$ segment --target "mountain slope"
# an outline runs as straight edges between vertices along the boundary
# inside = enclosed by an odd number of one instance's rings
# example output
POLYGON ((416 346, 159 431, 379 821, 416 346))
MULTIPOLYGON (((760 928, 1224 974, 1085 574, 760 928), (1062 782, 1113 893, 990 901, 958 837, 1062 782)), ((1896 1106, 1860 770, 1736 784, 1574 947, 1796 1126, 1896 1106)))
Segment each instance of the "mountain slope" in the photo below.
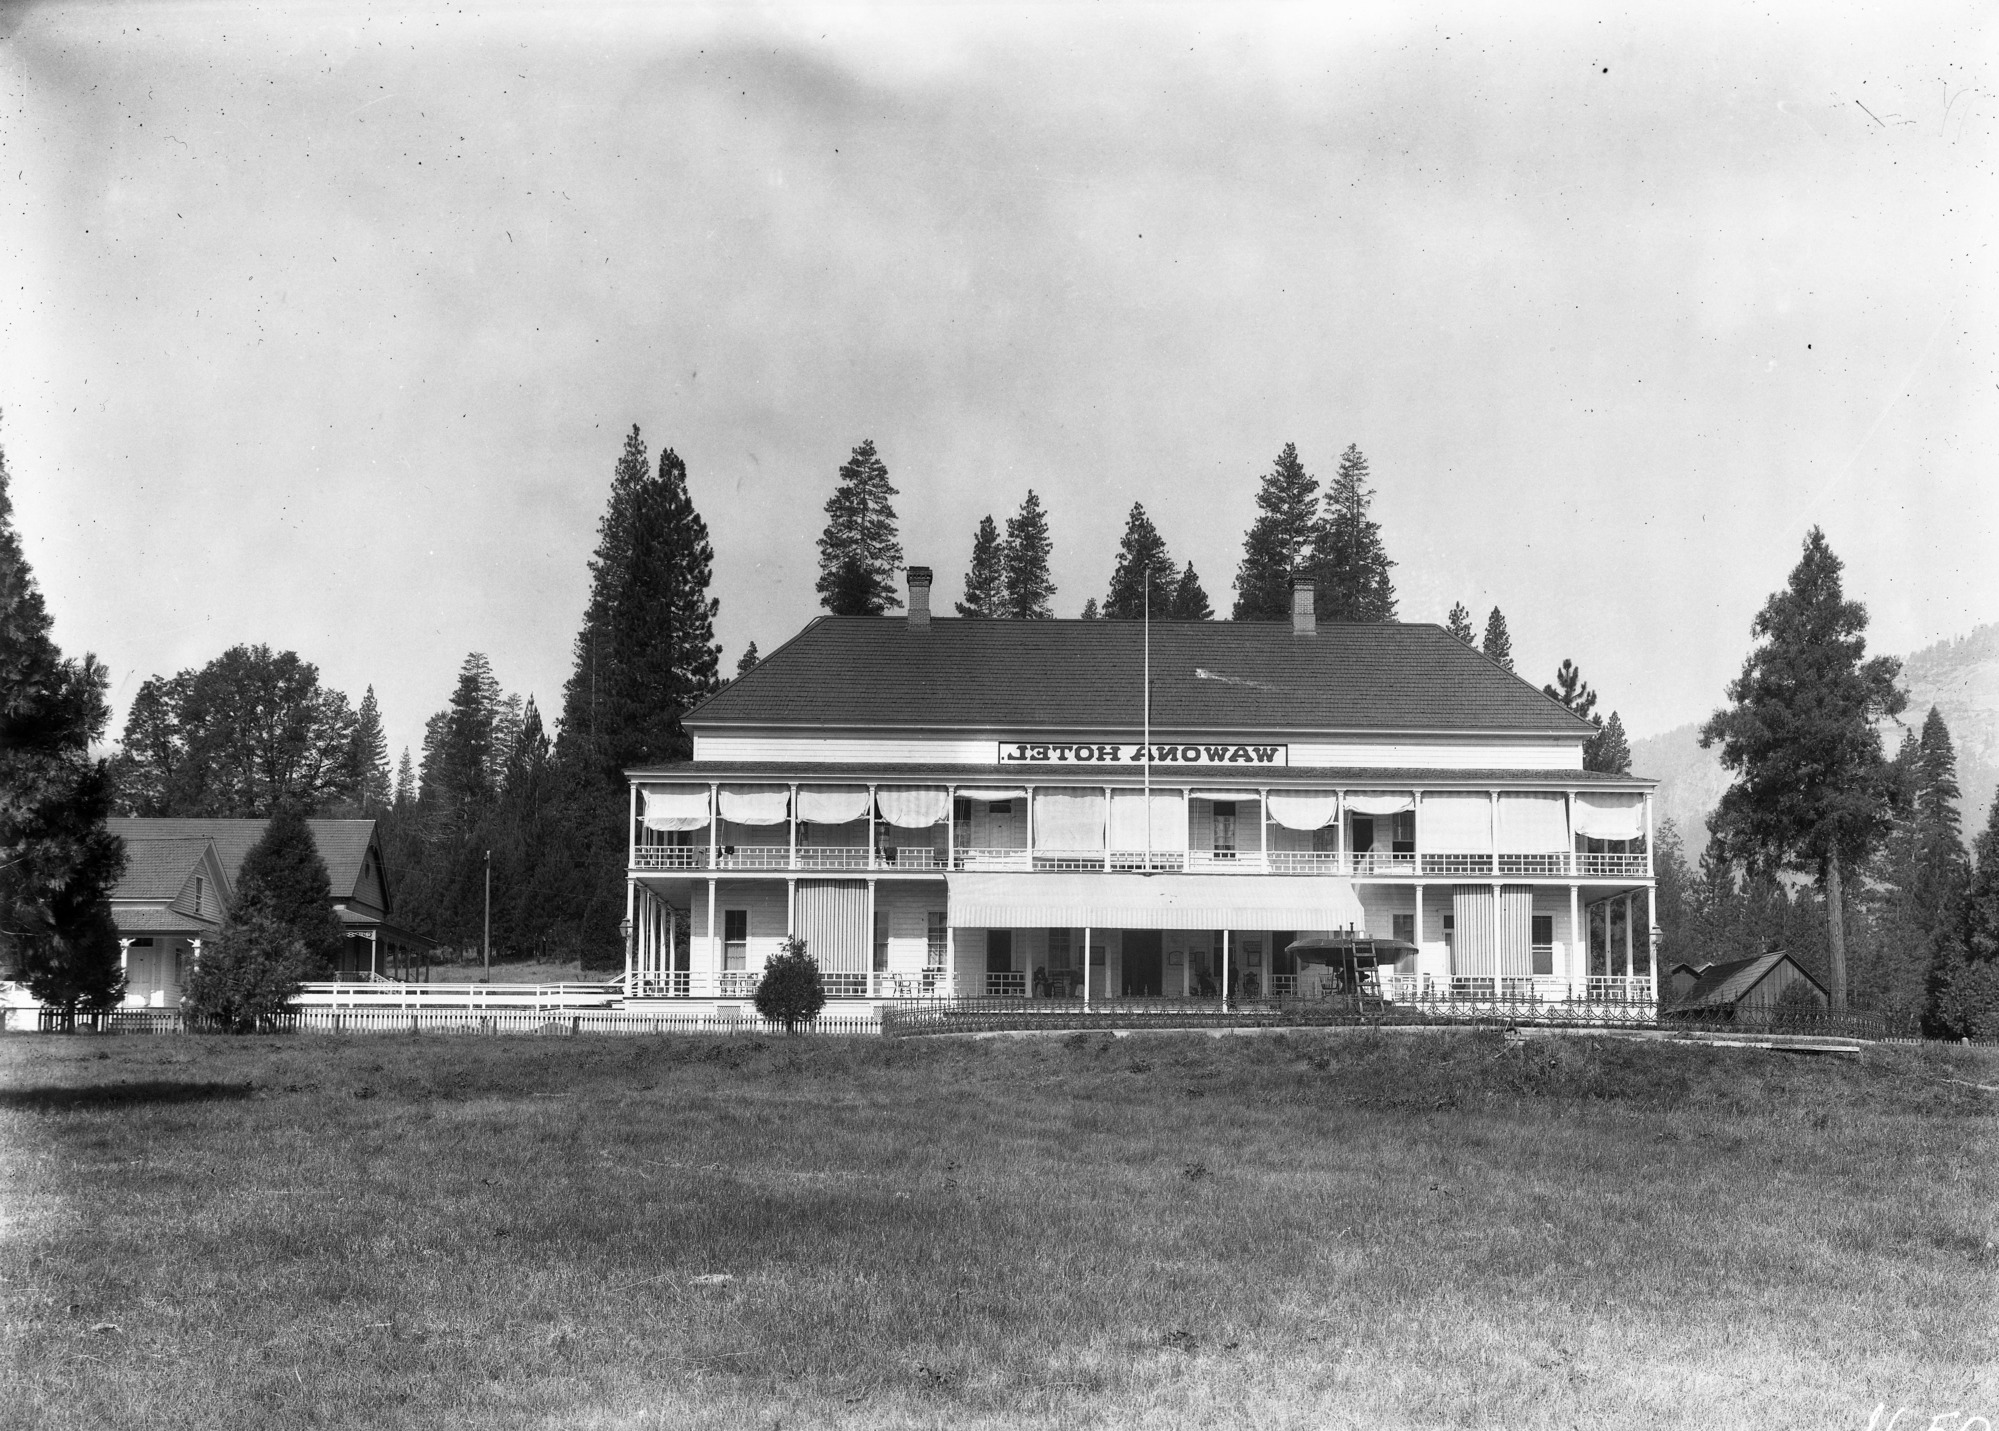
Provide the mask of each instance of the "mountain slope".
MULTIPOLYGON (((1902 682, 1911 699, 1900 721, 1918 730, 1931 705, 1937 706, 1950 730, 1957 751, 1959 781, 1964 796, 1960 807, 1967 840, 1982 828, 1999 786, 1999 622, 1981 626, 1966 636, 1927 647, 1904 659, 1902 682)), ((1699 748, 1695 723, 1632 742, 1633 772, 1661 780, 1657 801, 1658 815, 1676 821, 1691 860, 1697 859, 1707 840, 1705 820, 1730 783, 1714 752, 1699 748)), ((1891 755, 1901 742, 1900 728, 1884 729, 1884 744, 1891 755)))

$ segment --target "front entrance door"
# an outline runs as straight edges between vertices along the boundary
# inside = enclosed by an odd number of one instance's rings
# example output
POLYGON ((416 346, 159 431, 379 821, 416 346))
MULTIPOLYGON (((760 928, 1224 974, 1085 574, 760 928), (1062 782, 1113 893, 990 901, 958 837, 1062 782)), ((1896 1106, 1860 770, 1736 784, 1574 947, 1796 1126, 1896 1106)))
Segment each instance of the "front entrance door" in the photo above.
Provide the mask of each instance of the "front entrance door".
POLYGON ((1126 930, 1122 937, 1122 993, 1127 996, 1161 996, 1163 977, 1162 933, 1157 930, 1126 930))
POLYGON ((988 929, 986 933, 986 965, 988 974, 1001 974, 1013 972, 1012 929, 988 929))

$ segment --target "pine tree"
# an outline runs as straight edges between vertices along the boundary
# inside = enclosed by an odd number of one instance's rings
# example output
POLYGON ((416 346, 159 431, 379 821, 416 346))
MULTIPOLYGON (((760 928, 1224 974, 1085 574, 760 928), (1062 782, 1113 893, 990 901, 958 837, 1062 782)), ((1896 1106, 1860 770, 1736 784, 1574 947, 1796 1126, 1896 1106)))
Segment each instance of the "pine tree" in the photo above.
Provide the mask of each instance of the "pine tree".
POLYGON ((740 679, 757 665, 759 658, 757 644, 752 640, 747 646, 739 659, 735 669, 736 678, 740 679))
POLYGON ((312 954, 298 935, 264 914, 232 915, 187 976, 182 993, 182 1013, 197 1021, 207 1021, 228 1033, 256 1033, 268 1020, 284 1013, 298 995, 301 983, 317 972, 312 954))
POLYGON ((880 615, 902 604, 897 588, 897 575, 904 563, 891 499, 898 495, 870 439, 854 448, 848 462, 839 469, 840 484, 826 504, 828 523, 819 541, 821 575, 817 585, 824 607, 835 615, 880 615))
POLYGON ((124 990, 109 896, 125 867, 124 849, 104 823, 112 810, 113 787, 108 761, 92 758, 89 747, 103 735, 109 720, 105 669, 91 656, 64 660, 52 636, 53 625, 12 522, 11 477, 0 451, 0 964, 23 977, 33 997, 60 1010, 65 1019, 115 1006, 124 990))
POLYGON ((1489 615, 1481 648, 1482 653, 1510 672, 1514 670, 1510 638, 1505 619, 1500 609, 1496 605, 1489 615))
POLYGON ((1573 713, 1585 719, 1592 717, 1598 696, 1581 677, 1579 669, 1571 660, 1565 658, 1558 669, 1556 684, 1543 686, 1543 693, 1556 700, 1573 713))
POLYGON ((1971 868, 1963 842, 1958 803, 1961 798, 1953 741, 1938 708, 1931 706, 1923 725, 1914 760, 1913 802, 1916 878, 1913 892, 1919 925, 1931 935, 1956 930, 1962 921, 1963 904, 1970 882, 1971 868))
POLYGON ((991 516, 982 518, 975 534, 970 567, 964 578, 965 598, 954 605, 957 614, 962 617, 977 619, 995 619, 1003 613, 1006 593, 1002 546, 999 530, 991 516))
POLYGON ((1390 622, 1396 620, 1397 606, 1390 572, 1395 564, 1387 557, 1378 524, 1369 516, 1374 493, 1367 485, 1368 463, 1355 444, 1343 452, 1337 473, 1324 492, 1324 514, 1315 540, 1316 609, 1320 621, 1390 622))
POLYGON ((229 919, 242 923, 261 917, 302 943, 313 968, 330 970, 338 965, 344 935, 343 926, 333 908, 329 875, 300 806, 287 802, 270 818, 261 836, 245 856, 237 875, 229 919))
POLYGON ((1471 612, 1459 601, 1454 604, 1447 618, 1445 628, 1448 634, 1476 650, 1479 643, 1471 623, 1471 612))
POLYGON ((555 937, 589 959, 613 958, 618 953, 627 839, 625 768, 688 758, 692 743, 680 721, 684 711, 719 688, 719 650, 712 633, 718 603, 708 596, 713 558, 705 523, 691 502, 684 464, 670 448, 660 454, 657 477, 647 476, 644 445, 635 427, 615 474, 593 561, 591 596, 574 649, 575 668, 566 688, 555 757, 563 838, 556 842, 565 871, 559 882, 547 882, 555 937))
POLYGON ((1211 620, 1214 612, 1190 560, 1175 586, 1169 614, 1172 620, 1211 620))
POLYGON ((406 745, 398 763, 393 796, 393 807, 399 811, 413 807, 417 798, 417 786, 410 750, 406 745))
POLYGON ((1237 594, 1232 615, 1235 621, 1281 621, 1289 619, 1292 610, 1291 577, 1310 567, 1317 526, 1318 482, 1301 464, 1294 444, 1287 442, 1263 480, 1255 501, 1259 511, 1245 536, 1243 554, 1234 583, 1237 594))
POLYGON ((1109 591, 1100 611, 1105 619, 1139 620, 1145 615, 1149 596, 1150 613, 1156 620, 1168 615, 1180 573, 1141 504, 1134 501, 1128 517, 1109 591))
POLYGON ((364 817, 377 817, 387 809, 392 799, 387 743, 374 690, 371 684, 366 690, 358 712, 352 742, 351 769, 348 778, 355 795, 356 806, 364 817))
POLYGON ((1874 721, 1900 712, 1908 698, 1895 685, 1900 663, 1891 657, 1865 658, 1865 608, 1842 595, 1841 563, 1814 526, 1784 591, 1772 594, 1752 624, 1752 636, 1760 641, 1727 691, 1732 707, 1716 711, 1700 731, 1702 747, 1720 746, 1722 764, 1737 775, 1709 822, 1734 857, 1766 868, 1785 867, 1814 874, 1825 897, 1830 986, 1835 1011, 1847 1007, 1844 873, 1865 863, 1887 831, 1896 787, 1874 721))
POLYGON ((1618 713, 1613 711, 1596 735, 1586 742, 1584 769, 1610 774, 1625 775, 1630 774, 1632 758, 1628 741, 1618 713))
POLYGON ((1052 619, 1052 597, 1057 589, 1051 578, 1052 541, 1043 509, 1036 493, 1030 488, 1017 514, 1008 519, 1002 552, 1005 596, 1002 614, 1010 619, 1052 619))
POLYGON ((1087 620, 1094 620, 1101 619, 1101 615, 1097 601, 1094 597, 1089 597, 1086 601, 1080 613, 1080 619, 1087 620))
POLYGON ((1975 863, 1961 900, 1961 915, 1954 938, 1939 941, 1930 981, 1930 1004, 1926 1012, 1926 1031, 1933 1036, 1953 1038, 1983 1037, 1999 1031, 1999 798, 1994 798, 1985 827, 1973 842, 1975 863))

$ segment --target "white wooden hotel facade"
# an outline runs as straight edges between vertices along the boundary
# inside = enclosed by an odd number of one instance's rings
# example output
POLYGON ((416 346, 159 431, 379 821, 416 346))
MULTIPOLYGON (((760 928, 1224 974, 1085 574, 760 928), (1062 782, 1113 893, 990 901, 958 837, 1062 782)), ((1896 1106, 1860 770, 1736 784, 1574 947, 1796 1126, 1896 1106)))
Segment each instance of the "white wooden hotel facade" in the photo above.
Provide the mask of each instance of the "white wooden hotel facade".
POLYGON ((819 619, 685 719, 695 744, 691 762, 630 770, 628 998, 745 1006, 764 961, 795 933, 818 959, 833 999, 998 995, 1076 999, 1310 996, 1284 949, 1296 936, 1351 930, 1416 946, 1384 981, 1391 996, 1656 1002, 1651 781, 1584 772, 1581 750, 1592 729, 1541 692, 1432 625, 1315 624, 1304 582, 1289 623, 933 620, 927 569, 911 568, 908 616, 819 619))

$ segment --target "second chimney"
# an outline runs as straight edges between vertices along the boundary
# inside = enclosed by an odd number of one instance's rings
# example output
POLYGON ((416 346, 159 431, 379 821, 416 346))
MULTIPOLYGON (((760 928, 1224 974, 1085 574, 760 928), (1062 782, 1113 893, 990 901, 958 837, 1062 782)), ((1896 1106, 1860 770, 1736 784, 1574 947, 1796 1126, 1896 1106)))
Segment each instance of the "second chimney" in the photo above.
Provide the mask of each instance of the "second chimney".
POLYGON ((930 602, 930 590, 932 583, 932 570, 926 566, 912 566, 907 568, 908 596, 908 616, 910 627, 927 629, 931 621, 930 602))
POLYGON ((1292 597, 1292 627, 1294 635, 1307 636, 1316 635, 1315 594, 1315 580, 1306 576, 1295 576, 1291 579, 1292 597))

